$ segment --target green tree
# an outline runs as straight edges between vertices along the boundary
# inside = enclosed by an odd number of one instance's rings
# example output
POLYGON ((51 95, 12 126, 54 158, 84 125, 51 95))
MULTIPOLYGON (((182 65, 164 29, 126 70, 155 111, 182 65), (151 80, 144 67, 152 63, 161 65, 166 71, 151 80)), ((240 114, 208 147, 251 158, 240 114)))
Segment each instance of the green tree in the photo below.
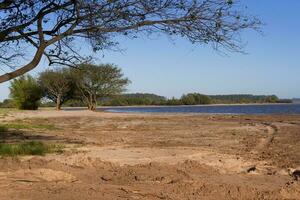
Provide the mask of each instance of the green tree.
POLYGON ((87 64, 83 64, 77 67, 80 69, 73 69, 72 71, 76 80, 76 87, 79 95, 83 102, 87 104, 89 110, 95 110, 97 106, 97 102, 99 98, 109 97, 113 95, 117 95, 125 91, 125 87, 130 83, 129 79, 125 78, 120 68, 112 64, 103 64, 99 65, 87 64))
POLYGON ((38 82, 43 90, 46 97, 47 98, 53 101, 56 105, 56 109, 60 111, 62 104, 69 100, 73 98, 74 91, 75 87, 75 83, 74 79, 71 75, 70 70, 65 68, 61 68, 61 69, 52 70, 48 70, 44 72, 40 73, 40 75, 38 79, 38 82))
POLYGON ((208 96, 203 94, 195 93, 194 92, 194 97, 197 104, 210 104, 212 103, 212 99, 208 96))
POLYGON ((186 95, 183 95, 181 98, 182 103, 186 105, 191 105, 206 104, 210 104, 212 103, 212 99, 208 96, 203 94, 195 93, 190 93, 186 95))
POLYGON ((276 95, 269 95, 271 96, 267 96, 265 100, 265 102, 270 103, 275 103, 280 100, 279 99, 276 95))
POLYGON ((25 76, 22 76, 18 78, 11 81, 10 92, 10 96, 18 109, 30 110, 34 110, 38 109, 39 101, 41 99, 42 95, 42 90, 35 79, 29 75, 25 76))
POLYGON ((186 105, 193 105, 197 104, 197 103, 193 94, 186 94, 188 95, 183 95, 180 100, 181 100, 182 103, 186 105))
POLYGON ((10 99, 4 99, 3 102, 0 103, 0 107, 3 108, 13 108, 14 106, 14 104, 12 100, 10 99))

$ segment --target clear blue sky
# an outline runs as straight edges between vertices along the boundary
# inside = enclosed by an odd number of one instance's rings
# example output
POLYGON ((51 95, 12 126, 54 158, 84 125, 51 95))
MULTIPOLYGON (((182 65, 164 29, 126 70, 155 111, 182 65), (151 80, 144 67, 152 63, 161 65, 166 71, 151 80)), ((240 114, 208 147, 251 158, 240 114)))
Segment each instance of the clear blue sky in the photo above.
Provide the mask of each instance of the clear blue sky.
MULTIPOLYGON (((197 92, 208 94, 275 94, 282 98, 300 97, 300 20, 300 0, 294 0, 280 1, 274 0, 240 0, 243 4, 248 5, 248 12, 256 15, 262 19, 266 24, 263 28, 264 36, 251 31, 243 33, 243 40, 248 43, 245 49, 248 54, 229 53, 228 56, 223 56, 206 46, 194 46, 187 41, 181 40, 170 41, 167 37, 158 37, 151 39, 143 38, 132 40, 127 39, 123 41, 119 40, 121 48, 125 49, 124 53, 116 52, 104 52, 105 57, 99 56, 99 62, 105 62, 114 63, 123 69, 124 74, 132 80, 132 84, 128 88, 130 92, 147 92, 154 93, 170 97, 174 96, 179 97, 182 93, 197 92)), ((1 99, 7 98, 9 92, 8 88, 9 84, 0 84, 1 99)), ((38 68, 30 73, 34 75, 48 67, 45 61, 38 68)))

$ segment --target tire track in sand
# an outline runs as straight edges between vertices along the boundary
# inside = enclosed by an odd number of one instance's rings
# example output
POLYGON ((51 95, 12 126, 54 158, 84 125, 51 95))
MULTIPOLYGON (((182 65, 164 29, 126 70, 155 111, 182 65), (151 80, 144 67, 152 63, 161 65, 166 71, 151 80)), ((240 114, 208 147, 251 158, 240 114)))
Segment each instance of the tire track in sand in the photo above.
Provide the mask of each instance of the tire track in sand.
POLYGON ((254 154, 258 154, 260 153, 271 144, 274 139, 275 135, 278 131, 278 129, 276 125, 270 123, 264 122, 265 123, 260 123, 266 128, 267 132, 267 137, 261 138, 257 145, 254 148, 254 149, 250 152, 254 154))

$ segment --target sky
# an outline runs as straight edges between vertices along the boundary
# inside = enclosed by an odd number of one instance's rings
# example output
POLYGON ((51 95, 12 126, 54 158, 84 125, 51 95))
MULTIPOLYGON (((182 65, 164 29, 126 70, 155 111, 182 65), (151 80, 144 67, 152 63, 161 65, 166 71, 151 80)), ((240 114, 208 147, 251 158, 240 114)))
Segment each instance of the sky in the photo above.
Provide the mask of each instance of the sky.
MULTIPOLYGON (((276 0, 241 0, 241 3, 248 6, 248 12, 260 18, 265 24, 262 29, 263 35, 253 31, 247 31, 242 33, 243 41, 247 43, 244 49, 247 54, 234 53, 226 52, 227 56, 214 50, 208 46, 194 45, 183 39, 170 40, 169 38, 164 36, 150 38, 128 39, 120 38, 119 42, 122 52, 106 51, 98 55, 97 62, 106 63, 116 63, 123 71, 124 75, 128 77, 132 82, 128 87, 128 92, 142 92, 153 93, 169 97, 180 97, 183 93, 196 92, 207 94, 247 94, 264 95, 274 94, 281 98, 289 98, 300 97, 300 20, 300 0, 294 0, 278 1, 276 0)), ((0 84, 0 100, 7 98, 9 93, 9 83, 0 84)), ((35 76, 40 72, 49 68, 46 62, 42 61, 40 65, 30 73, 35 76)))

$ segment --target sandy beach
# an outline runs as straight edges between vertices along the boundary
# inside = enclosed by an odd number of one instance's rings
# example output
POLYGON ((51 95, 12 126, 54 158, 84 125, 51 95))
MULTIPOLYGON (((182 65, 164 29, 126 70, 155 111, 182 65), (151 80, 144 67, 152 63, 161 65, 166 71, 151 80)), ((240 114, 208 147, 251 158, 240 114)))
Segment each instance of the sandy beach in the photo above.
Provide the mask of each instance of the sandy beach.
POLYGON ((131 114, 100 112, 94 112, 83 110, 64 111, 42 110, 35 111, 11 112, 1 118, 1 123, 12 123, 45 124, 56 126, 53 130, 39 129, 10 130, 9 134, 1 138, 6 142, 29 141, 39 141, 64 145, 64 153, 41 156, 6 157, 0 158, 0 199, 154 199, 205 199, 300 199, 300 181, 296 173, 300 168, 300 115, 218 115, 174 114, 131 114))

